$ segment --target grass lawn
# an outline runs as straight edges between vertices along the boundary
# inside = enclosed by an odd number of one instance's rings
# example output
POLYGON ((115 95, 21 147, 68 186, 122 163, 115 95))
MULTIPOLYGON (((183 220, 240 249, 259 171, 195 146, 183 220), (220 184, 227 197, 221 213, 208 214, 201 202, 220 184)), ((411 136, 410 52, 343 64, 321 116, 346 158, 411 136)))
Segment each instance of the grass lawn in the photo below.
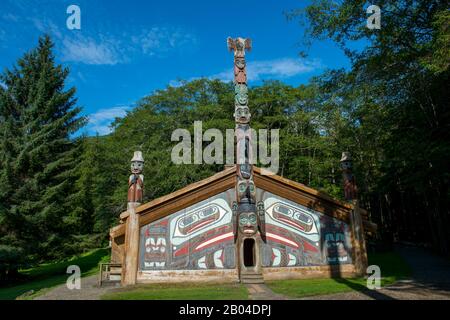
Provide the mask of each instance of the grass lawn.
POLYGON ((248 292, 246 287, 240 284, 224 283, 208 283, 200 284, 184 283, 174 284, 166 283, 141 285, 130 288, 115 289, 113 293, 108 293, 101 298, 105 300, 178 300, 248 300, 248 292))
MULTIPOLYGON (((345 279, 339 278, 315 279, 293 280, 288 280, 268 281, 266 283, 274 292, 288 296, 297 298, 309 296, 346 292, 354 290, 361 291, 366 289, 366 279, 362 278, 345 279)), ((400 256, 393 252, 388 252, 384 253, 369 254, 369 265, 378 265, 381 270, 381 282, 382 286, 391 284, 400 279, 406 278, 411 274, 411 270, 404 260, 400 256)))
POLYGON ((108 262, 110 250, 105 248, 103 249, 97 249, 76 257, 59 262, 44 264, 34 268, 24 270, 20 270, 20 274, 24 276, 24 280, 19 284, 6 287, 0 288, 0 300, 12 300, 23 294, 33 289, 34 293, 26 298, 32 298, 43 293, 47 289, 65 283, 69 275, 66 272, 68 265, 79 265, 83 277, 95 274, 98 270, 98 266, 100 262, 108 262))

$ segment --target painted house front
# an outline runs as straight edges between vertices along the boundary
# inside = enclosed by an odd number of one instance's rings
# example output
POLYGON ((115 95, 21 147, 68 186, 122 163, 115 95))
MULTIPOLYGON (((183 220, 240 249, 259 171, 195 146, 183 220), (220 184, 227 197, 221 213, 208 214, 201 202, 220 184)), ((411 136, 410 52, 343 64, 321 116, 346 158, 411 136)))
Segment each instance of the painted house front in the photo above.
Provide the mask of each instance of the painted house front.
MULTIPOLYGON (((139 219, 139 245, 136 257, 131 257, 137 260, 135 274, 137 282, 184 281, 245 281, 249 279, 261 280, 311 277, 350 276, 358 273, 358 266, 354 263, 364 264, 365 258, 364 238, 355 245, 355 241, 363 235, 355 235, 354 214, 363 211, 350 204, 339 202, 320 192, 276 175, 265 176, 255 167, 256 194, 258 202, 264 204, 264 230, 257 228, 249 237, 245 232, 245 226, 255 226, 257 222, 238 220, 234 207, 236 203, 235 181, 237 169, 233 166, 211 177, 136 208, 136 213, 139 219)), ((129 211, 122 214, 122 223, 111 230, 113 263, 123 263, 127 254, 124 240, 129 211)))

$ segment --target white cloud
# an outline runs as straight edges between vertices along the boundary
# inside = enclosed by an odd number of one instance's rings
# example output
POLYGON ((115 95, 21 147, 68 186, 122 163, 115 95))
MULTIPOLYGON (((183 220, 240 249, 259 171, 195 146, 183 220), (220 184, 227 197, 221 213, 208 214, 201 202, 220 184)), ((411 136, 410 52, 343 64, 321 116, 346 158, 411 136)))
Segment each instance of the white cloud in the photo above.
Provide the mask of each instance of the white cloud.
POLYGON ((113 65, 121 63, 126 63, 142 56, 152 56, 164 54, 182 48, 194 46, 197 42, 196 37, 192 34, 184 31, 180 28, 170 27, 154 27, 150 29, 145 29, 136 33, 125 31, 119 35, 114 35, 107 33, 99 32, 94 35, 85 32, 81 33, 77 32, 68 32, 63 28, 58 26, 50 20, 33 18, 32 21, 35 28, 42 32, 49 33, 57 40, 57 46, 62 53, 62 61, 67 61, 87 64, 92 65, 113 65))
POLYGON ((50 20, 34 18, 29 19, 31 20, 36 29, 43 33, 48 33, 54 36, 55 38, 60 39, 63 37, 59 27, 52 21, 50 20))
POLYGON ((114 41, 106 40, 97 41, 92 38, 79 36, 74 38, 65 37, 62 41, 62 60, 67 61, 78 62, 93 65, 114 65, 124 61, 120 53, 117 48, 117 45, 114 41))
POLYGON ((3 89, 7 89, 7 85, 1 81, 0 80, 0 85, 3 89))
POLYGON ((2 15, 2 19, 3 19, 10 22, 17 22, 19 21, 19 17, 11 13, 7 13, 2 15))
MULTIPOLYGON (((273 79, 280 79, 292 77, 297 75, 311 72, 315 70, 323 68, 323 66, 318 59, 309 60, 300 58, 296 59, 292 58, 281 58, 281 59, 258 61, 251 61, 247 63, 247 76, 249 82, 260 80, 264 78, 273 79)), ((233 70, 230 69, 208 77, 214 79, 218 79, 222 81, 232 81, 234 77, 233 70)))
POLYGON ((132 108, 129 106, 119 106, 107 109, 102 109, 88 116, 88 121, 87 130, 91 133, 98 133, 99 135, 103 135, 111 133, 113 131, 110 127, 111 123, 118 117, 124 117, 128 111, 132 108))
POLYGON ((138 48, 143 54, 152 56, 153 55, 163 53, 181 47, 189 45, 194 45, 197 41, 195 35, 185 32, 179 28, 154 27, 149 30, 147 29, 143 30, 141 34, 135 36, 131 36, 132 43, 138 46, 138 48))

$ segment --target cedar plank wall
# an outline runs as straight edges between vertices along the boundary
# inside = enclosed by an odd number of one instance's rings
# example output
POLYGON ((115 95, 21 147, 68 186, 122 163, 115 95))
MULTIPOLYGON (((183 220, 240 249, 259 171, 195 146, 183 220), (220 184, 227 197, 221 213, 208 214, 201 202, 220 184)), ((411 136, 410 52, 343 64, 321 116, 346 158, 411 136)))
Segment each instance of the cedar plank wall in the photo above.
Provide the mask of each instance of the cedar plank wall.
MULTIPOLYGON (((230 167, 204 180, 194 183, 172 193, 149 202, 136 208, 136 212, 141 215, 140 222, 140 226, 145 225, 212 196, 235 186, 236 173, 236 167, 230 167)), ((353 205, 338 201, 323 193, 305 186, 301 184, 276 175, 267 176, 261 174, 261 170, 255 166, 254 171, 254 180, 257 187, 265 190, 345 222, 350 223, 349 213, 353 210, 353 205)), ((127 211, 121 214, 121 224, 111 229, 110 234, 112 241, 112 262, 121 262, 123 245, 120 239, 123 237, 125 230, 123 223, 127 217, 127 211)), ((309 268, 315 274, 319 275, 329 273, 329 271, 322 268, 324 267, 315 268, 313 267, 309 268)), ((364 224, 370 225, 366 215, 364 218, 364 224)), ((351 273, 354 268, 349 266, 347 272, 351 273)), ((277 278, 277 273, 274 271, 271 278, 277 278)))

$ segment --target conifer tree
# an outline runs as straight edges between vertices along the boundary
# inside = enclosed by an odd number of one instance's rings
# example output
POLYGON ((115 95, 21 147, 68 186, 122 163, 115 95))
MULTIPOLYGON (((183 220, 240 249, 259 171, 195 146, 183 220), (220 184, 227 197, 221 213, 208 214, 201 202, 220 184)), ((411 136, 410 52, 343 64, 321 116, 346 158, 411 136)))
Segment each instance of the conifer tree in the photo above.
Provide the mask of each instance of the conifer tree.
POLYGON ((66 89, 65 82, 70 70, 55 63, 55 58, 52 52, 53 44, 49 36, 44 36, 39 39, 38 47, 24 55, 11 70, 7 70, 0 76, 5 88, 1 88, 0 103, 0 127, 1 143, 0 178, 3 182, 0 187, 0 220, 2 227, 0 235, 0 251, 3 245, 15 252, 22 252, 21 257, 25 257, 27 261, 35 261, 47 258, 57 258, 62 252, 71 232, 76 230, 80 221, 76 216, 79 200, 75 189, 77 177, 76 168, 77 158, 80 154, 79 142, 71 136, 85 123, 84 118, 79 116, 81 109, 76 106, 75 88, 66 89))

